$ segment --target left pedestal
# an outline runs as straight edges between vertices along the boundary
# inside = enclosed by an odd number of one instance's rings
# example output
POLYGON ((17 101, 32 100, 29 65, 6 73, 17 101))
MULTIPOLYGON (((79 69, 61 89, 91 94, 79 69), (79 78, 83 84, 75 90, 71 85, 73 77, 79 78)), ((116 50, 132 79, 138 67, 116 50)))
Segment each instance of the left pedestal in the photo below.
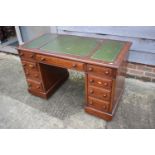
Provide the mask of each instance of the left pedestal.
POLYGON ((23 67, 24 71, 28 86, 28 90, 31 94, 44 98, 49 98, 52 93, 68 78, 69 74, 67 70, 67 69, 62 68, 53 66, 50 66, 46 64, 40 63, 36 61, 35 60, 35 54, 28 52, 19 51, 19 53, 23 67))

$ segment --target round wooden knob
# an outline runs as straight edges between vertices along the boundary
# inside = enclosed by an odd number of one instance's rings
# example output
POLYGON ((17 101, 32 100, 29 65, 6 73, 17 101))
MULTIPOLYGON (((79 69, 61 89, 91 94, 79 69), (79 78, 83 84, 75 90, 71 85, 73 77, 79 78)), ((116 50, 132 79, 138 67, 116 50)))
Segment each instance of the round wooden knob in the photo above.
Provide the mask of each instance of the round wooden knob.
POLYGON ((96 82, 100 85, 102 85, 102 82, 100 81, 96 82))
POLYGON ((109 84, 105 82, 104 85, 105 86, 107 86, 109 84))
POLYGON ((35 66, 31 64, 29 66, 30 68, 34 68, 35 66))
POLYGON ((105 71, 105 74, 108 75, 109 73, 109 71, 105 71))
POLYGON ((104 94, 103 97, 106 97, 107 95, 108 94, 104 94))
POLYGON ((72 65, 74 68, 78 66, 75 64, 72 65))
POLYGON ((41 61, 45 61, 45 57, 44 59, 42 56, 41 61))
POLYGON ((91 71, 94 69, 91 67, 89 67, 88 70, 91 71))
POLYGON ((90 79, 90 83, 93 83, 95 81, 92 79, 90 79))
POLYGON ((90 90, 90 93, 93 94, 95 92, 92 90, 90 90))

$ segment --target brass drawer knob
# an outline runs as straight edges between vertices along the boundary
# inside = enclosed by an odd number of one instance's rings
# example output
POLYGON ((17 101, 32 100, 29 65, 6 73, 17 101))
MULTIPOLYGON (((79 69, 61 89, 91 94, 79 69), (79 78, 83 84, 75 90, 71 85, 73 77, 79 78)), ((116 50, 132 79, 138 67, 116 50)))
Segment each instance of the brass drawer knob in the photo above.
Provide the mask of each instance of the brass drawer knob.
POLYGON ((103 97, 107 97, 107 94, 103 94, 103 97))
POLYGON ((33 87, 32 86, 29 82, 28 85, 29 87, 33 87))
POLYGON ((42 57, 41 60, 41 61, 45 61, 46 59, 42 57))
POLYGON ((91 67, 89 67, 88 70, 91 71, 94 69, 91 67))
POLYGON ((92 79, 90 79, 90 83, 93 83, 95 81, 92 79))
POLYGON ((92 90, 90 90, 90 93, 93 94, 95 92, 92 90))
POLYGON ((75 64, 72 65, 73 69, 74 68, 78 66, 75 64))
POLYGON ((100 81, 96 82, 100 85, 102 85, 102 82, 100 81))
POLYGON ((30 68, 34 68, 35 66, 31 64, 29 66, 30 68))
POLYGON ((108 75, 109 73, 109 71, 105 71, 105 74, 108 75))

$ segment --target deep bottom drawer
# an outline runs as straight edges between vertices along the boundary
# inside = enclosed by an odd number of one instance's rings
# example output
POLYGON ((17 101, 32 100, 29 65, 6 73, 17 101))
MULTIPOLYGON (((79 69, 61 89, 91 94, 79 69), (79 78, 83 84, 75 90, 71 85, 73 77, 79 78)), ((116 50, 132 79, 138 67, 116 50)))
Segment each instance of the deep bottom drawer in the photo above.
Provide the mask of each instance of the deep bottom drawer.
POLYGON ((96 99, 92 97, 88 97, 88 106, 92 107, 92 108, 107 112, 109 111, 109 108, 110 102, 103 101, 98 99, 96 99))

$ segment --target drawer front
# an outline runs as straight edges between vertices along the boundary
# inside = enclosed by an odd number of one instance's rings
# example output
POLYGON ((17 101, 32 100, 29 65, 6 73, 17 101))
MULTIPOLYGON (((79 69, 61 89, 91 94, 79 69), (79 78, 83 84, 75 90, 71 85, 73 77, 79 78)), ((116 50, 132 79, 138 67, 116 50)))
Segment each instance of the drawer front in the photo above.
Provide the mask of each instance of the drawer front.
POLYGON ((39 72, 35 72, 30 70, 25 69, 25 74, 28 79, 33 79, 39 81, 40 81, 40 77, 39 72))
POLYGON ((93 65, 87 65, 87 72, 90 73, 98 74, 109 77, 112 77, 112 69, 104 67, 97 66, 93 65))
POLYGON ((43 88, 41 82, 37 82, 29 80, 27 80, 29 89, 35 90, 38 91, 43 91, 43 88))
POLYGON ((107 101, 110 101, 111 96, 111 92, 110 91, 98 88, 89 86, 88 89, 88 95, 93 97, 107 101))
POLYGON ((24 61, 22 61, 23 68, 29 70, 34 71, 38 71, 38 67, 36 63, 32 62, 24 61))
POLYGON ((25 59, 34 60, 35 58, 35 54, 31 52, 23 51, 19 51, 19 55, 21 59, 25 59))
POLYGON ((83 71, 84 69, 84 63, 81 63, 76 61, 66 60, 61 58, 49 57, 50 56, 37 55, 36 58, 36 60, 40 62, 49 64, 57 66, 66 68, 71 69, 80 70, 78 71, 83 71))
POLYGON ((101 78, 91 75, 88 75, 88 84, 94 86, 107 89, 111 89, 112 87, 112 80, 101 78))
POLYGON ((97 99, 90 97, 88 97, 88 106, 92 107, 93 108, 106 112, 110 111, 109 110, 109 107, 110 103, 108 102, 97 99))

